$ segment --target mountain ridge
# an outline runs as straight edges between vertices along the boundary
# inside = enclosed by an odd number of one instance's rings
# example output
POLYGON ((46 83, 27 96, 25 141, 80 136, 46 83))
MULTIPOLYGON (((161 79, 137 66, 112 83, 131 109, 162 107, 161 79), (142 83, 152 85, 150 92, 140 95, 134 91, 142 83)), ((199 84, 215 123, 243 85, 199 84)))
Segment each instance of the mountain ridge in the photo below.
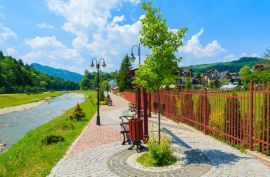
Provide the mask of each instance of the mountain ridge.
POLYGON ((194 70, 199 72, 204 73, 209 70, 214 69, 218 70, 220 72, 226 71, 233 72, 239 72, 239 71, 242 67, 246 65, 250 67, 251 68, 256 64, 261 63, 263 64, 267 62, 267 60, 259 57, 242 57, 237 60, 235 60, 228 62, 221 62, 209 64, 202 64, 186 66, 182 67, 184 68, 190 68, 194 70))
POLYGON ((84 75, 78 74, 80 73, 72 72, 67 70, 56 68, 49 66, 43 65, 38 63, 34 63, 30 65, 34 67, 34 68, 40 72, 56 77, 59 77, 65 80, 71 81, 79 83, 82 80, 83 76, 84 75))

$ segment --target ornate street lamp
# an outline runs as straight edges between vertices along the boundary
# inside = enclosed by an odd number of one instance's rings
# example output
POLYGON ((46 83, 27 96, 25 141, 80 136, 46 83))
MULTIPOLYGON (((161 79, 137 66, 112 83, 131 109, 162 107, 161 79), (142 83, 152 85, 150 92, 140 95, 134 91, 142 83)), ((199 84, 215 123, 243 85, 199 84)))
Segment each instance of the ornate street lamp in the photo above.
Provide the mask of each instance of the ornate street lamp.
POLYGON ((92 61, 91 65, 90 65, 92 68, 96 66, 97 72, 97 112, 96 125, 100 125, 100 119, 99 108, 100 100, 100 96, 99 92, 100 88, 99 88, 100 86, 99 81, 100 83, 99 78, 100 66, 105 67, 106 67, 106 64, 104 59, 102 58, 99 59, 93 58, 92 61), (102 65, 101 63, 102 61, 102 65))
MULTIPOLYGON (((133 45, 131 49, 131 56, 130 58, 131 62, 135 62, 136 58, 134 55, 134 48, 135 48, 139 49, 137 50, 139 59, 139 66, 141 63, 140 48, 140 43, 137 45, 133 45)), ((140 87, 137 88, 138 92, 138 109, 137 107, 138 111, 137 109, 138 118, 140 118, 141 114, 141 94, 140 87)))

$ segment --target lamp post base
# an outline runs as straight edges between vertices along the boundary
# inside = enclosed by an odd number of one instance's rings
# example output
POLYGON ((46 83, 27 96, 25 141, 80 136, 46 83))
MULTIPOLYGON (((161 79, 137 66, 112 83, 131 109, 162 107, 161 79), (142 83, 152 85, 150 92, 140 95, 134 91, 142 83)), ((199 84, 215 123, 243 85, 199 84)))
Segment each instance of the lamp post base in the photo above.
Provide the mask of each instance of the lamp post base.
POLYGON ((96 125, 101 125, 100 122, 100 117, 101 116, 97 115, 96 120, 96 125))

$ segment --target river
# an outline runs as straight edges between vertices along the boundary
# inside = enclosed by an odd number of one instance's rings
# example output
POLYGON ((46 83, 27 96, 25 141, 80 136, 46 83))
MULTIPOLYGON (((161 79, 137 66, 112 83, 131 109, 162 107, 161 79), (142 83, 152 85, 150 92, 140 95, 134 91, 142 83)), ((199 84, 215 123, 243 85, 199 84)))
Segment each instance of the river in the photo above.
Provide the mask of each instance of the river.
POLYGON ((3 115, 0 115, 0 142, 3 142, 7 144, 7 147, 15 143, 20 139, 28 132, 45 123, 59 116, 69 109, 73 107, 77 103, 82 103, 85 99, 84 95, 76 93, 67 93, 60 96, 50 99, 45 103, 35 107, 25 110, 18 112, 14 112, 3 115))

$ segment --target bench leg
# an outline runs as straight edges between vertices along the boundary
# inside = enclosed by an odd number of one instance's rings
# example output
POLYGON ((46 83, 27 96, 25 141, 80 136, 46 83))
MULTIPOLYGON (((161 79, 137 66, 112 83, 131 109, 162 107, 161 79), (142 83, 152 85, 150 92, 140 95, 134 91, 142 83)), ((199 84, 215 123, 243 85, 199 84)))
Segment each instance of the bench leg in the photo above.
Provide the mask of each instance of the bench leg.
POLYGON ((122 133, 123 137, 123 140, 122 145, 125 145, 126 141, 126 138, 124 133, 122 133))
POLYGON ((126 145, 124 144, 126 143, 130 144, 131 142, 130 137, 129 139, 129 134, 123 133, 122 132, 123 138, 123 140, 122 145, 126 145))
POLYGON ((145 147, 141 145, 141 141, 133 141, 133 142, 132 146, 128 148, 128 150, 132 150, 135 145, 136 145, 137 149, 135 150, 138 152, 140 152, 146 149, 145 147))

